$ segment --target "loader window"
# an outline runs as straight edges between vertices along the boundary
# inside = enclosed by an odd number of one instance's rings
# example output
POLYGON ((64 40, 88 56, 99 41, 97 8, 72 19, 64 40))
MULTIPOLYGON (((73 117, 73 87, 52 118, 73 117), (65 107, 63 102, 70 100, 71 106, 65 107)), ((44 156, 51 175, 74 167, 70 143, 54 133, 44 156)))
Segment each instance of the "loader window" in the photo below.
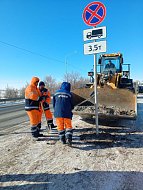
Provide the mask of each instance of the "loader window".
POLYGON ((105 65, 105 69, 115 69, 115 67, 114 62, 113 64, 111 60, 109 60, 109 62, 105 65))
POLYGON ((141 85, 139 86, 138 87, 138 91, 139 93, 143 93, 143 86, 141 85))
POLYGON ((102 63, 100 64, 102 64, 101 68, 102 66, 101 71, 102 73, 106 73, 111 72, 109 73, 114 74, 120 72, 120 62, 118 57, 109 57, 111 58, 107 57, 103 57, 102 59, 102 63))

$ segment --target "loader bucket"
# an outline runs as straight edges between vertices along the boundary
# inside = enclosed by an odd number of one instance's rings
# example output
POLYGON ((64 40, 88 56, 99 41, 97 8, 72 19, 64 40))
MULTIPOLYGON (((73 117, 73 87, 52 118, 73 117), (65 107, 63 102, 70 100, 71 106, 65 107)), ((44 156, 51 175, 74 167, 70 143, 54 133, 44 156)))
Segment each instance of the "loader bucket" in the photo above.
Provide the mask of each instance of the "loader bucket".
POLYGON ((89 88, 79 88, 77 89, 76 89, 72 91, 73 97, 74 106, 78 105, 79 104, 85 100, 90 98, 90 96, 93 91, 93 89, 89 88))
MULTIPOLYGON (((137 111, 137 109, 136 94, 131 91, 127 89, 122 89, 116 88, 118 89, 113 89, 109 86, 105 86, 104 88, 98 88, 97 90, 98 104, 98 113, 99 117, 117 118, 136 119, 137 111)), ((73 113, 76 114, 80 115, 82 117, 88 117, 95 116, 94 94, 93 89, 89 88, 82 88, 78 89, 73 90, 73 96, 75 107, 73 113)))

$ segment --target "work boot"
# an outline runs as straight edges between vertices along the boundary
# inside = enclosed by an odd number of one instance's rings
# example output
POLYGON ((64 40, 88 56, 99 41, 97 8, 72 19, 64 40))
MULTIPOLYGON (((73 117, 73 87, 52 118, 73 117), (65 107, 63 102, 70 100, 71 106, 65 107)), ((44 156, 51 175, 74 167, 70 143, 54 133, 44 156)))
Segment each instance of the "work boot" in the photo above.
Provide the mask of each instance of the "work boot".
POLYGON ((51 129, 51 124, 47 124, 46 129, 48 133, 51 129))
POLYGON ((73 130, 71 129, 66 129, 66 135, 65 133, 66 139, 66 143, 70 146, 72 146, 72 138, 73 130))
POLYGON ((58 131, 59 135, 60 142, 62 142, 62 144, 66 144, 65 134, 65 130, 60 130, 62 131, 58 131))
POLYGON ((38 126, 40 124, 37 125, 38 133, 38 137, 43 137, 43 134, 40 133, 41 130, 40 129, 38 126))
POLYGON ((66 141, 66 142, 68 146, 72 146, 72 139, 68 138, 66 141))
POLYGON ((39 133, 38 136, 39 137, 43 137, 44 135, 39 133))
POLYGON ((31 129, 31 133, 34 141, 37 141, 38 139, 39 131, 37 127, 38 126, 32 126, 31 129))
POLYGON ((54 126, 53 121, 53 119, 49 120, 47 120, 47 127, 46 127, 48 131, 57 127, 58 126, 54 126))
POLYGON ((56 126, 52 123, 51 125, 51 129, 54 129, 58 126, 56 126))
POLYGON ((66 141, 65 136, 62 136, 60 139, 60 141, 63 143, 61 144, 66 144, 66 141))
POLYGON ((37 126, 39 130, 40 132, 41 130, 41 121, 37 126))

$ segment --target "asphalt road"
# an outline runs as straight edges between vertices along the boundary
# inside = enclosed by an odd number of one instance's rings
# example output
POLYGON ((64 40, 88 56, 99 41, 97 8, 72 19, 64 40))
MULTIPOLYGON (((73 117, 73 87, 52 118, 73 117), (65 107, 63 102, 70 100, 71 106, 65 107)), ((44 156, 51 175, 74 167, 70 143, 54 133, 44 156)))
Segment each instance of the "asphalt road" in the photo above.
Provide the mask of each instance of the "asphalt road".
MULTIPOLYGON (((17 125, 24 122, 29 121, 29 119, 24 109, 24 103, 21 103, 21 104, 5 106, 6 107, 0 107, 0 132, 5 131, 5 132, 10 129, 17 128, 16 124, 17 125)), ((135 120, 135 125, 143 126, 143 121, 142 117, 143 115, 143 95, 142 97, 138 97, 137 101, 138 103, 137 108, 138 112, 137 114, 138 116, 136 122, 135 120)), ((128 124, 131 122, 127 121, 124 123, 128 124)), ((52 109, 51 110, 52 112, 52 109)))
POLYGON ((26 121, 28 121, 28 117, 24 109, 24 104, 20 104, 16 105, 12 105, 3 107, 0 107, 0 131, 2 131, 12 127, 18 124, 22 123, 26 121))
MULTIPOLYGON (((23 123, 27 121, 29 121, 29 119, 25 111, 24 107, 24 103, 20 103, 22 104, 3 106, 0 106, 0 132, 1 132, 14 131, 12 130, 19 128, 17 127, 21 127, 16 125, 23 123)), ((50 106, 51 108, 51 105, 50 106)), ((52 112, 52 109, 51 110, 52 112)))

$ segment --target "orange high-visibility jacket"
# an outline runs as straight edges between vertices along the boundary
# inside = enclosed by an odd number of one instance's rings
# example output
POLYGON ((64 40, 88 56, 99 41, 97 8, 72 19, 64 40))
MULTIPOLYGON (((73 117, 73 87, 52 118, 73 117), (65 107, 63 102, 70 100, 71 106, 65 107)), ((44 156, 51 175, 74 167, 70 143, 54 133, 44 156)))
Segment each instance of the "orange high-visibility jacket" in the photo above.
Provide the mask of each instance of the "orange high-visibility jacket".
POLYGON ((44 112, 46 110, 49 110, 49 105, 51 101, 51 95, 48 89, 47 88, 43 88, 40 92, 40 90, 39 88, 40 94, 40 95, 45 97, 45 101, 41 102, 43 103, 44 112))
POLYGON ((37 82, 39 82, 39 78, 35 77, 33 77, 29 86, 26 88, 25 93, 25 110, 27 111, 34 110, 36 110, 34 109, 39 110, 39 101, 40 93, 38 88, 37 87, 36 81, 37 82))

